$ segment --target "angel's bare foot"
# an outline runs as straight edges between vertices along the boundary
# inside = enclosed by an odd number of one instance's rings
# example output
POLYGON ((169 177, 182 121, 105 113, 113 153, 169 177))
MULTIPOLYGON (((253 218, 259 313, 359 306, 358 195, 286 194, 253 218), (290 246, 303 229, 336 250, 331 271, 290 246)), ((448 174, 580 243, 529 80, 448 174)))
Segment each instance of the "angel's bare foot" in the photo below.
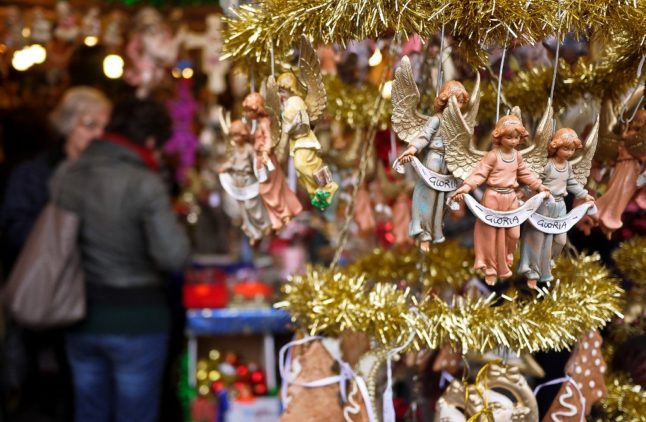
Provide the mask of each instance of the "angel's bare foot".
POLYGON ((528 287, 532 289, 537 289, 537 280, 535 279, 528 279, 527 282, 528 287))
POLYGON ((497 276, 495 275, 486 275, 485 278, 485 282, 490 286, 496 285, 495 284, 497 280, 497 276))
POLYGON ((420 244, 420 249, 424 252, 429 252, 430 248, 430 242, 428 241, 421 241, 420 244))

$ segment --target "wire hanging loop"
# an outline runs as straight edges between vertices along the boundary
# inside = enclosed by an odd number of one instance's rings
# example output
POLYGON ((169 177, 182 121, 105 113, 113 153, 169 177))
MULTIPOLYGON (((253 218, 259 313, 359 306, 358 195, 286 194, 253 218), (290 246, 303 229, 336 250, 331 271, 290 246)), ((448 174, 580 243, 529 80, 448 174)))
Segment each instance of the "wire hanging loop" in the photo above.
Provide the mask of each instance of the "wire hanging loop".
MULTIPOLYGON (((625 119, 625 114, 627 110, 628 106, 628 101, 625 102, 620 112, 619 117, 620 122, 626 124, 630 123, 635 117, 644 100, 644 95, 642 95, 628 120, 625 119)), ((643 67, 645 63, 646 59, 646 54, 642 56, 642 57, 638 66, 636 78, 637 78, 637 82, 628 97, 628 99, 632 98, 639 88, 642 82, 642 75, 643 67)))
POLYGON ((444 58, 445 38, 445 23, 442 24, 440 43, 440 47, 438 59, 438 74, 436 84, 436 97, 439 95, 442 83, 443 83, 443 62, 444 58))
POLYGON ((561 34, 561 21, 560 23, 561 15, 561 3, 559 0, 557 16, 559 20, 559 28, 557 32, 556 39, 556 46, 554 62, 554 66, 552 78, 552 82, 551 86, 549 99, 552 104, 555 90, 556 78, 558 71, 558 67, 560 54, 561 34))
POLYGON ((500 112, 501 88, 502 90, 502 77, 504 66, 505 58, 508 46, 508 43, 510 32, 508 28, 502 54, 498 79, 497 93, 496 106, 496 122, 499 120, 500 112))

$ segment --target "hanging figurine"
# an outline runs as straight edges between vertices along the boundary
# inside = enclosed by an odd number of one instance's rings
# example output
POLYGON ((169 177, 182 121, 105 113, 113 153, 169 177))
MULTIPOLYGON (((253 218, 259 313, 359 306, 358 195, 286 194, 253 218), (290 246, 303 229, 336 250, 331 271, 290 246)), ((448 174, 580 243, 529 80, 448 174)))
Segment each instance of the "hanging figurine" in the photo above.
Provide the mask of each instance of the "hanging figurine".
POLYGON ((31 40, 38 44, 45 45, 51 40, 51 36, 52 24, 47 18, 44 11, 41 7, 37 7, 33 10, 33 14, 31 28, 31 40))
MULTIPOLYGON (((302 211, 302 206, 295 194, 290 190, 280 165, 272 150, 272 131, 276 131, 279 126, 278 113, 269 114, 265 106, 265 100, 260 93, 251 93, 244 100, 242 104, 246 118, 257 121, 257 125, 254 135, 254 148, 256 155, 256 173, 266 173, 266 178, 260 182, 259 193, 267 211, 274 231, 280 230, 302 211)), ((280 104, 276 104, 270 109, 275 110, 280 110, 280 104)), ((273 137, 279 137, 279 133, 275 133, 273 137)), ((278 99, 274 94, 271 98, 278 99)))
POLYGON ((392 102, 393 106, 392 123, 394 130, 402 140, 410 145, 398 158, 392 166, 400 173, 404 171, 401 164, 410 163, 418 177, 413 194, 412 217, 409 227, 409 235, 418 239, 420 249, 425 252, 429 251, 431 242, 438 243, 445 241, 443 230, 443 220, 445 204, 445 193, 454 190, 459 186, 457 180, 448 173, 444 156, 444 146, 447 133, 447 115, 451 113, 451 121, 457 119, 467 125, 472 133, 479 105, 480 96, 479 89, 479 75, 474 88, 474 96, 469 100, 469 95, 461 83, 456 81, 450 81, 444 84, 434 102, 435 115, 428 117, 418 111, 420 95, 415 82, 409 58, 404 56, 396 72, 392 90, 392 102), (455 99, 456 108, 451 110, 448 106, 451 99, 455 99), (464 116, 459 109, 468 104, 464 116))
POLYGON ((178 54, 178 50, 184 36, 184 29, 180 28, 177 35, 173 36, 170 27, 166 24, 158 11, 152 8, 148 7, 139 11, 135 18, 134 33, 127 45, 126 51, 130 64, 124 75, 126 81, 137 88, 137 97, 145 97, 162 81, 165 69, 175 63, 178 54))
POLYGON ((197 33, 187 33, 184 46, 188 49, 199 48, 202 50, 202 70, 208 75, 208 88, 211 93, 217 95, 221 94, 226 91, 227 86, 226 77, 230 67, 230 61, 221 59, 223 43, 222 30, 222 17, 218 14, 209 14, 206 19, 206 30, 203 34, 197 33))
POLYGON ((472 139, 473 129, 463 120, 455 119, 459 105, 453 96, 449 101, 449 107, 444 115, 447 120, 445 136, 446 156, 447 166, 454 176, 464 178, 464 184, 449 197, 450 202, 454 201, 460 203, 464 200, 477 218, 474 231, 475 263, 473 267, 484 271, 486 284, 493 285, 498 278, 505 279, 512 275, 510 268, 520 235, 520 226, 540 205, 544 197, 549 195, 549 188, 543 185, 538 175, 542 173, 547 161, 547 146, 552 136, 552 107, 549 103, 539 124, 533 146, 521 151, 516 149, 521 142, 528 138, 528 132, 523 126, 518 107, 514 108, 511 115, 502 117, 497 123, 492 135, 494 148, 488 152, 479 151, 473 146, 472 139), (520 183, 545 194, 534 196, 520 207, 516 192, 520 183), (480 205, 469 194, 483 183, 488 185, 480 205))
MULTIPOLYGON (((616 118, 612 110, 612 104, 604 101, 604 106, 601 114, 602 118, 601 129, 603 133, 601 142, 604 146, 604 151, 613 150, 614 154, 615 167, 610 179, 607 190, 597 201, 598 212, 597 222, 601 229, 609 239, 616 230, 623 226, 621 217, 629 203, 638 191, 638 178, 640 174, 642 165, 646 160, 646 109, 641 108, 636 110, 628 104, 625 108, 629 110, 634 110, 634 117, 620 126, 621 132, 619 136, 615 135, 611 130, 616 124, 616 118)), ((642 207, 646 206, 643 200, 637 200, 638 204, 642 207)))
POLYGON ((548 161, 542 175, 543 184, 550 189, 552 198, 543 202, 537 210, 524 225, 521 237, 521 255, 518 272, 528 278, 528 287, 536 289, 538 281, 547 282, 553 279, 551 262, 561 253, 566 241, 567 232, 590 208, 594 203, 594 199, 584 187, 590 172, 592 158, 595 152, 599 125, 598 120, 586 140, 584 152, 576 159, 569 161, 576 150, 584 147, 573 129, 566 128, 558 129, 548 146, 548 161), (575 209, 568 215, 564 200, 568 192, 581 199, 585 199, 587 203, 575 209))
POLYGON ((319 156, 321 145, 313 131, 312 127, 320 117, 326 105, 326 94, 319 66, 319 61, 315 51, 307 39, 302 35, 300 45, 300 56, 299 60, 300 80, 292 72, 281 74, 276 82, 270 77, 267 84, 267 103, 276 104, 275 100, 270 98, 274 94, 276 87, 282 106, 282 114, 281 135, 278 141, 274 139, 274 150, 280 162, 288 142, 290 155, 293 159, 298 181, 307 191, 310 197, 311 203, 322 211, 329 207, 338 188, 337 183, 332 180, 331 173, 328 167, 319 156), (308 90, 304 96, 301 91, 301 82, 308 90))
POLYGON ((224 121, 222 125, 223 130, 234 145, 227 160, 220 169, 220 180, 225 191, 239 202, 242 219, 242 230, 249 238, 252 245, 258 242, 270 230, 270 224, 267 214, 259 197, 258 183, 254 170, 256 159, 253 147, 249 142, 251 138, 248 127, 240 120, 236 120, 229 125, 224 121))
POLYGON ((101 34, 101 28, 100 11, 98 7, 91 7, 83 18, 82 21, 82 33, 86 43, 92 43, 88 38, 94 39, 93 41, 97 42, 101 34))
POLYGON ((2 32, 4 35, 3 43, 10 49, 18 50, 26 44, 26 40, 23 34, 23 26, 24 22, 21 10, 16 6, 9 6, 6 10, 4 18, 4 24, 5 28, 2 32))
POLYGON ((124 13, 118 10, 113 10, 108 17, 103 34, 102 42, 110 49, 117 49, 121 47, 123 43, 123 26, 125 19, 124 13))
POLYGON ((57 20, 56 28, 54 32, 55 37, 59 40, 68 43, 75 43, 80 31, 77 20, 77 17, 67 1, 60 1, 56 4, 57 20))
POLYGON ((173 133, 170 139, 165 144, 163 149, 164 153, 177 157, 178 164, 176 171, 176 179, 182 183, 185 179, 186 173, 194 164, 199 141, 193 130, 194 122, 198 107, 198 102, 194 99, 191 88, 192 83, 190 79, 180 79, 177 83, 176 96, 167 102, 167 107, 173 121, 173 133))

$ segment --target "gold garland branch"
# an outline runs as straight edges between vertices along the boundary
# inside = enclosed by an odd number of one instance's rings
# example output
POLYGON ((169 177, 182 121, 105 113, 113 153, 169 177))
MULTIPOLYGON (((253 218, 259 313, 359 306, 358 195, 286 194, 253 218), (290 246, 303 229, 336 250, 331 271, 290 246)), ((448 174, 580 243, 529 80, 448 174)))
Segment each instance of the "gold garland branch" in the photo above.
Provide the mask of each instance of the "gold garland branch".
POLYGON ((646 28, 643 24, 646 14, 646 2, 642 0, 591 0, 583 2, 579 0, 481 0, 477 1, 449 0, 260 0, 254 6, 246 5, 232 9, 232 17, 226 19, 224 54, 237 60, 250 55, 255 61, 267 61, 272 39, 277 53, 285 53, 291 46, 291 41, 301 34, 306 34, 316 43, 338 43, 344 46, 347 41, 379 37, 392 32, 406 36, 415 33, 426 39, 445 24, 458 41, 470 41, 472 45, 502 45, 509 32, 518 43, 534 43, 543 38, 572 29, 582 34, 591 29, 604 35, 609 39, 614 38, 618 31, 626 31, 633 40, 642 43, 646 35, 646 28))
POLYGON ((376 116, 365 112, 367 106, 375 103, 381 93, 378 87, 368 84, 357 86, 345 84, 340 78, 327 74, 324 78, 328 99, 326 111, 335 121, 342 122, 352 129, 369 127, 376 118, 377 124, 380 129, 384 129, 389 126, 392 109, 391 101, 385 101, 379 109, 376 116))
POLYGON ((400 290, 392 280, 376 280, 374 285, 369 282, 365 274, 356 274, 344 269, 333 271, 322 269, 310 269, 304 276, 294 276, 283 288, 284 300, 275 307, 288 310, 294 321, 310 333, 337 336, 346 329, 359 332, 366 332, 383 345, 401 344, 413 330, 416 335, 414 347, 419 348, 423 346, 435 349, 446 343, 461 353, 489 351, 503 346, 519 353, 568 349, 584 333, 601 328, 616 315, 620 315, 622 290, 601 264, 598 254, 576 258, 560 257, 554 272, 557 279, 550 291, 530 299, 515 297, 464 298, 456 295, 449 304, 436 296, 428 296, 419 301, 408 289, 400 290))
POLYGON ((631 383, 624 377, 613 376, 607 383, 608 396, 598 407, 603 413, 603 417, 595 420, 599 422, 611 421, 616 422, 646 422, 646 390, 640 386, 631 383))
POLYGON ((623 242, 613 253, 612 256, 620 272, 637 285, 642 286, 646 286, 646 237, 642 236, 637 236, 623 242))
POLYGON ((460 247, 457 242, 450 241, 439 245, 432 245, 428 253, 419 254, 417 248, 404 252, 380 248, 376 249, 345 267, 343 272, 351 274, 364 274, 367 279, 374 282, 385 281, 404 282, 408 285, 414 285, 420 283, 426 291, 440 287, 450 287, 457 290, 462 289, 467 281, 477 276, 477 272, 472 266, 474 255, 471 249, 460 247), (427 268, 427 271, 420 272, 419 267, 427 268))

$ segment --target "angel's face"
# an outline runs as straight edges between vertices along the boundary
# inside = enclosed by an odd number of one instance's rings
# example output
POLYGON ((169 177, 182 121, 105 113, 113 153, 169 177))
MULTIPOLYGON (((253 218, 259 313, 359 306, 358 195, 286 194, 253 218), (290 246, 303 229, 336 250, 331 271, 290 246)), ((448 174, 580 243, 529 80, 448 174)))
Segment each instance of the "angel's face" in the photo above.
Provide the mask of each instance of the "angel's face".
POLYGON ((557 150, 556 155, 560 160, 568 161, 574 154, 576 150, 576 148, 572 145, 563 145, 557 150))
POLYGON ((519 145, 520 141, 520 137, 517 133, 513 132, 515 133, 504 134, 501 138, 500 143, 503 149, 508 150, 514 149, 519 145))

